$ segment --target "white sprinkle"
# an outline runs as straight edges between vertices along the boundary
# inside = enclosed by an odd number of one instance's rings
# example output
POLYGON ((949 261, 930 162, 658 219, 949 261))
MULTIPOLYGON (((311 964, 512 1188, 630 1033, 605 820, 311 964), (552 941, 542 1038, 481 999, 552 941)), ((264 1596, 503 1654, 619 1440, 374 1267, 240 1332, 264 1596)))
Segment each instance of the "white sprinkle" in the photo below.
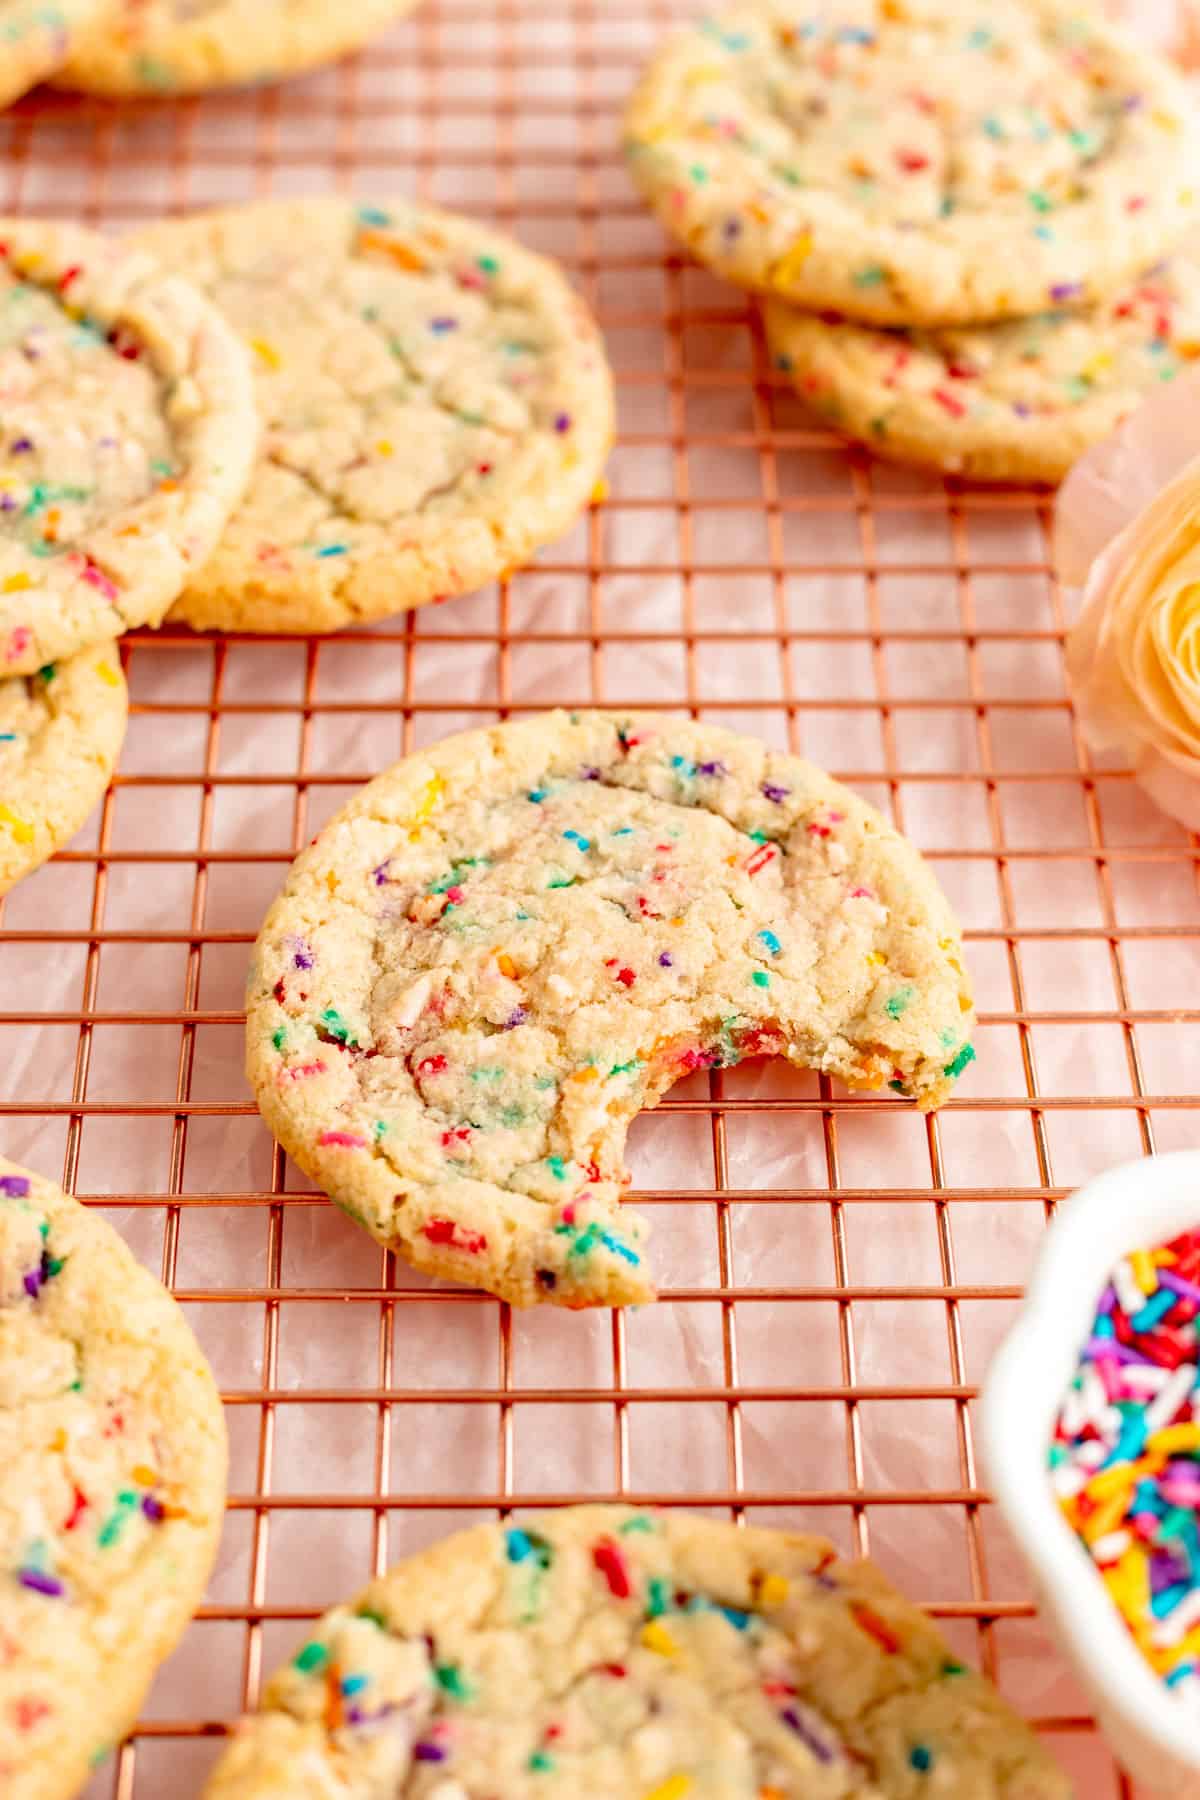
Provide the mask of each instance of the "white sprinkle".
POLYGON ((1108 1452, 1108 1447, 1103 1443, 1095 1441, 1088 1441, 1077 1448, 1075 1452, 1075 1460, 1089 1470, 1094 1470, 1107 1460, 1108 1452))
POLYGON ((1051 1482, 1055 1491, 1061 1498, 1068 1499, 1074 1498, 1087 1484, 1089 1478, 1087 1471, 1073 1464, 1061 1463, 1051 1472, 1051 1482))
POLYGON ((1196 1364, 1182 1363, 1176 1368, 1151 1404, 1146 1408, 1144 1417, 1148 1435, 1166 1426, 1171 1420, 1189 1395, 1197 1372, 1196 1364))
POLYGON ((1129 1547, 1132 1542, 1132 1535, 1129 1530, 1123 1529, 1108 1534, 1094 1541, 1090 1546, 1093 1559, 1100 1564, 1116 1562, 1129 1547))
POLYGON ((1163 1387, 1171 1373, 1168 1369, 1155 1365, 1125 1365, 1122 1369, 1122 1380, 1135 1390, 1150 1393, 1157 1393, 1163 1387))
POLYGON ((1174 1609, 1167 1617, 1156 1622, 1152 1630, 1152 1640, 1158 1647, 1169 1647, 1178 1643, 1196 1623, 1200 1622, 1200 1590, 1192 1590, 1174 1609))
POLYGON ((1148 1299, 1137 1282, 1127 1261, 1120 1261, 1115 1267, 1112 1273, 1112 1279, 1121 1307, 1130 1318, 1141 1309, 1148 1299))
POLYGON ((421 977, 402 993, 392 1009, 391 1022, 395 1025, 406 1028, 414 1024, 424 1009, 433 986, 433 974, 426 974, 421 977))

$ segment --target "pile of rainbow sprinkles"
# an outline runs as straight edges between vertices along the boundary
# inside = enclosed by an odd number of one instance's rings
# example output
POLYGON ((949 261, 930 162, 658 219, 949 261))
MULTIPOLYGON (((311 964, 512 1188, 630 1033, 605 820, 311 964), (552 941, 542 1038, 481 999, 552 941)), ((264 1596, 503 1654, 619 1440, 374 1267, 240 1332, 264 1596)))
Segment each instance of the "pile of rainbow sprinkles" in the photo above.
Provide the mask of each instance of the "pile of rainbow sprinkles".
POLYGON ((1058 1418, 1048 1457, 1052 1484, 1067 1520, 1087 1550, 1140 1650, 1168 1687, 1200 1717, 1200 1388, 1196 1385, 1200 1352, 1200 1231, 1192 1231, 1157 1249, 1136 1251, 1113 1268, 1058 1418))

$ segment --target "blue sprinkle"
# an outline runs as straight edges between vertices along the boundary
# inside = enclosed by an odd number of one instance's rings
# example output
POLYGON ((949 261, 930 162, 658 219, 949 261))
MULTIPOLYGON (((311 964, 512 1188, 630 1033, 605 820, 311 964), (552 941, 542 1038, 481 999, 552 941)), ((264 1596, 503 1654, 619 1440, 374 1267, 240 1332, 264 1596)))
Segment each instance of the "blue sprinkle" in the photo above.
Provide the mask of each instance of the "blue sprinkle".
POLYGON ((926 1746, 918 1744, 912 1748, 909 1754, 909 1764, 917 1772, 926 1772, 933 1766, 934 1760, 933 1752, 926 1746))
POLYGON ((634 828, 626 826, 613 831, 612 836, 617 837, 621 837, 633 834, 634 828))
POLYGON ((7 742, 16 741, 16 734, 12 732, 0 732, 0 741, 7 742))
POLYGON ((574 829, 567 829, 562 834, 564 838, 575 843, 581 852, 587 852, 590 848, 590 841, 574 829))
POLYGON ((1139 1311, 1131 1317, 1130 1324, 1136 1333, 1149 1332, 1177 1303, 1178 1297, 1172 1289, 1160 1288, 1158 1292, 1151 1296, 1139 1311))
POLYGON ((1150 1598, 1150 1610, 1155 1618, 1163 1620, 1192 1591, 1188 1583, 1180 1582, 1161 1590, 1150 1598))
POLYGON ((775 933, 767 928, 759 931, 757 935, 772 955, 779 955, 782 947, 781 942, 775 933))
POLYGON ((747 1612, 727 1606, 720 1606, 719 1609, 734 1627, 740 1631, 746 1630, 749 1626, 751 1615, 747 1612))
POLYGON ((548 790, 539 788, 529 790, 527 798, 531 803, 540 804, 548 797, 548 790))
POLYGON ((363 1690, 368 1684, 368 1677, 363 1674, 355 1674, 343 1678, 340 1684, 342 1695, 349 1697, 363 1690))
POLYGON ((506 1533, 507 1558, 510 1562, 519 1563, 534 1555, 534 1546, 525 1532, 514 1527, 506 1533))
POLYGON ((634 1251, 611 1234, 602 1230, 599 1235, 601 1243, 611 1252, 617 1254, 633 1265, 639 1264, 640 1258, 634 1251))
POLYGON ((1167 1673, 1163 1678, 1167 1686, 1174 1686, 1197 1671, 1197 1664, 1193 1659, 1178 1665, 1167 1673))
POLYGON ((317 557, 321 559, 343 555, 348 553, 348 546, 343 544, 333 544, 318 549, 315 553, 317 557))
POLYGON ((361 223, 371 226, 382 227, 390 225, 391 217, 387 212, 381 209, 370 207, 361 207, 358 212, 358 217, 361 223))

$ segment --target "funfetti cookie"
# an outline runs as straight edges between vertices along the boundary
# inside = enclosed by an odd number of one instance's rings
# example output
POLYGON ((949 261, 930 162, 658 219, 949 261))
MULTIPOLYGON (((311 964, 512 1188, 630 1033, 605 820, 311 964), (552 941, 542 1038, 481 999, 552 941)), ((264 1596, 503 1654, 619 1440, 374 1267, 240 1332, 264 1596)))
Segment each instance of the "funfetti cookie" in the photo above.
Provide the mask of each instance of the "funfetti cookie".
POLYGON ((104 24, 83 34, 55 78, 56 85, 116 96, 186 93, 294 76, 357 49, 411 9, 417 0, 356 0, 355 5, 336 5, 327 0, 205 0, 122 0, 104 24))
POLYGON ((744 0, 671 38, 654 58, 629 106, 625 135, 632 175, 666 227, 718 274, 802 306, 878 323, 912 326, 998 319, 1101 298, 1157 260, 1183 236, 1193 209, 1197 162, 1191 101, 1169 65, 1103 22, 1094 6, 1044 0, 744 0))
POLYGON ((351 1602, 326 1614, 267 1690, 262 1712, 246 1721, 205 1789, 205 1800, 383 1800, 808 1800, 1068 1800, 1071 1787, 1032 1733, 987 1682, 956 1659, 934 1626, 868 1562, 844 1563, 825 1540, 676 1513, 586 1505, 465 1531, 392 1569, 351 1602))
POLYGON ((158 623, 192 571, 207 559, 247 481, 256 446, 257 427, 249 360, 234 332, 194 287, 160 268, 145 251, 129 248, 69 224, 32 220, 0 220, 0 675, 27 674, 140 623, 158 623))
POLYGON ((0 1160, 0 1790, 7 1800, 68 1800, 132 1723, 155 1670, 173 1647, 200 1599, 215 1554, 224 1505, 227 1439, 214 1380, 177 1305, 103 1220, 41 1177, 0 1160))
POLYGON ((45 668, 35 676, 0 679, 0 896, 56 852, 83 825, 111 778, 125 733, 129 697, 114 645, 102 645, 45 668))
POLYGON ((61 66, 68 57, 78 37, 92 27, 102 27, 111 20, 118 0, 56 0, 52 6, 44 0, 0 0, 0 107, 9 104, 61 66))
POLYGON ((886 458, 989 480, 1059 481, 1085 449, 1107 436, 1154 389, 1200 356, 1200 261, 1194 253, 1180 253, 1110 300, 1081 312, 1049 311, 1028 319, 981 326, 907 332, 806 313, 777 300, 764 308, 768 338, 776 367, 788 376, 806 402, 835 427, 886 458))
POLYGON ((194 576, 172 616, 195 626, 266 632, 328 630, 478 589, 568 530, 595 488, 612 440, 612 382, 595 324, 556 266, 472 220, 403 202, 361 208, 334 198, 261 205, 155 227, 140 240, 206 290, 245 338, 255 361, 264 442, 249 490, 210 562, 194 576))
POLYGON ((577 1307, 651 1299, 642 1220, 620 1207, 626 1127, 683 1075, 765 1053, 936 1106, 970 1059, 971 1002, 954 915, 920 856, 875 811, 812 765, 725 730, 673 719, 558 712, 449 738, 379 776, 330 822, 295 864, 257 942, 248 993, 248 1073, 265 1121, 299 1165, 368 1230, 422 1268, 490 1290, 517 1305, 546 1301, 577 1307))

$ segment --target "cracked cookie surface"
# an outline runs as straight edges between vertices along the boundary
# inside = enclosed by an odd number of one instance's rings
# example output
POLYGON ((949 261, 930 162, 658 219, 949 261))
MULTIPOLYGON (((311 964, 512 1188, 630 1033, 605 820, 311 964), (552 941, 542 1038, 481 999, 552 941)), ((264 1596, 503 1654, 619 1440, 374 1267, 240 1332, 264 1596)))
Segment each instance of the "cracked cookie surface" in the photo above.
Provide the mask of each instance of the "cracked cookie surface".
POLYGON ((0 896, 54 854, 79 829, 104 790, 113 771, 125 733, 129 695, 114 646, 101 645, 43 669, 35 676, 0 679, 0 896))
POLYGON ((814 766, 727 731, 673 719, 557 713, 450 738, 379 776, 336 816, 297 861, 258 938, 248 992, 248 1073, 265 1120, 299 1165, 362 1225, 422 1268, 489 1289, 516 1304, 604 1305, 652 1299, 640 1217, 620 1206, 627 1125, 686 1073, 774 1053, 868 1089, 888 1086, 935 1106, 970 1059, 971 1002, 954 914, 916 851, 871 808, 814 766))
POLYGON ((1186 88, 1166 63, 1070 0, 830 0, 817 9, 786 0, 743 0, 670 39, 648 68, 626 115, 626 142, 632 175, 666 227, 719 274, 811 309, 834 309, 854 319, 909 326, 1006 318, 1102 298, 1175 247, 1194 213, 1196 140, 1186 88))
POLYGON ((404 203, 368 208, 325 199, 268 204, 155 227, 140 239, 211 295, 251 346, 265 434, 250 488, 209 564, 193 579, 172 614, 195 626, 264 631, 324 631, 478 589, 566 531, 595 489, 612 438, 612 382, 595 324, 556 266, 472 220, 404 203))
POLYGON ((130 1724, 157 1667, 173 1647, 200 1599, 216 1549, 225 1499, 226 1441, 221 1404, 212 1376, 177 1305, 102 1219, 29 1170, 0 1160, 0 1673, 0 1785, 7 1800, 67 1800, 130 1724))
POLYGON ((189 575, 210 554, 249 475, 257 429, 248 356, 230 327, 192 286, 162 270, 149 255, 68 224, 33 220, 0 220, 0 674, 26 674, 141 623, 157 624, 189 575))
POLYGON ((879 329, 807 314, 778 300, 766 303, 765 322, 773 358, 807 402, 833 425, 889 460, 920 464, 981 479, 1059 481, 1086 448, 1107 436, 1162 382, 1171 380, 1200 355, 1200 256, 1182 252, 1108 301, 1079 312, 1051 311, 1023 320, 926 332, 879 329))
POLYGON ((83 33, 63 67, 56 71, 54 85, 114 96, 194 92, 291 76, 349 53, 413 8, 416 0, 357 0, 353 6, 334 6, 327 0, 123 0, 102 26, 83 33))
POLYGON ((825 1540, 667 1512, 587 1505, 464 1532, 393 1569, 349 1604, 331 1611, 268 1688, 263 1711, 247 1720, 206 1787, 205 1800, 400 1800, 564 1800, 916 1800, 935 1793, 959 1800, 1069 1800, 1070 1786, 1027 1726, 984 1680, 955 1659, 934 1626, 869 1563, 843 1563, 825 1540))

